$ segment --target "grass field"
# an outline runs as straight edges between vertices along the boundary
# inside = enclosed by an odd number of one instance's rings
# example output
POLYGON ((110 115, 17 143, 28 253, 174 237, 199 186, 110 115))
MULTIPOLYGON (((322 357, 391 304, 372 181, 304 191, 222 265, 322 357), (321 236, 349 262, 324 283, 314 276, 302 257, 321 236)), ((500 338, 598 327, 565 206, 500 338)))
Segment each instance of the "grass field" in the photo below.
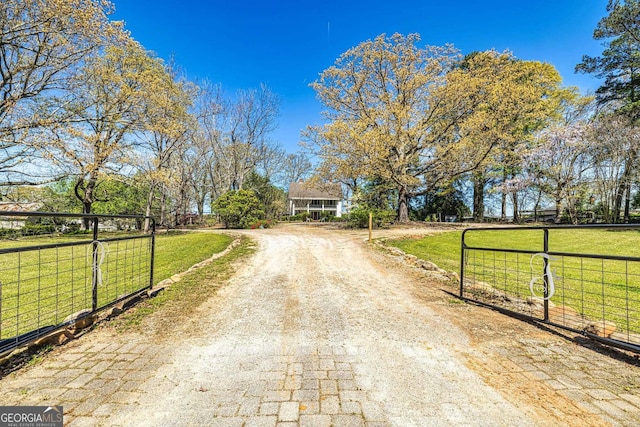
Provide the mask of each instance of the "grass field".
MULTIPOLYGON (((579 313, 581 322, 585 319, 615 323, 619 333, 640 334, 640 261, 601 259, 582 256, 577 254, 634 257, 640 257, 640 230, 570 229, 551 229, 549 235, 549 251, 576 254, 575 256, 555 256, 550 262, 554 276, 555 294, 550 300, 556 305, 569 308, 579 313)), ((469 250, 466 257, 465 278, 488 284, 497 290, 521 300, 531 296, 530 285, 533 280, 535 293, 542 297, 542 286, 543 265, 541 256, 533 258, 530 253, 510 253, 487 250, 469 250)), ((453 231, 418 239, 393 240, 386 242, 420 258, 431 261, 449 271, 460 271, 461 232, 453 231)), ((466 246, 543 252, 543 230, 503 230, 497 229, 488 231, 474 230, 468 232, 465 238, 466 246)))
MULTIPOLYGON (((45 326, 59 324, 70 314, 92 307, 93 246, 87 236, 61 236, 57 237, 34 237, 0 242, 0 250, 5 248, 80 242, 76 245, 42 249, 24 252, 0 254, 0 339, 10 338, 45 326)), ((99 246, 98 254, 100 262, 98 289, 98 306, 103 306, 123 295, 145 288, 149 285, 150 255, 150 238, 135 239, 109 242, 99 246)), ((154 276, 155 283, 172 276, 224 249, 233 240, 229 236, 211 233, 174 233, 156 236, 154 276)))

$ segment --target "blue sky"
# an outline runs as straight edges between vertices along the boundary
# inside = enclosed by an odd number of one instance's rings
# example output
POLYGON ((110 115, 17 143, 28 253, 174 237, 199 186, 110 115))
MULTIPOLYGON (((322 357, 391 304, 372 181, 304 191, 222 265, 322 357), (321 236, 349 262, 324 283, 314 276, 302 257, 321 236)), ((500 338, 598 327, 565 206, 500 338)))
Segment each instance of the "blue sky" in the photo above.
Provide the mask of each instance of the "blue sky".
POLYGON ((306 125, 320 122, 322 108, 309 84, 342 53, 361 42, 383 33, 420 33, 423 44, 436 45, 452 44, 463 53, 494 48, 500 51, 509 49, 520 59, 548 62, 558 69, 566 85, 576 85, 584 92, 595 90, 600 83, 590 75, 574 74, 574 68, 584 54, 597 55, 602 51, 601 43, 592 39, 593 30, 599 19, 606 15, 607 0, 464 0, 452 1, 440 0, 350 1, 346 0, 226 1, 184 0, 180 2, 165 0, 113 0, 117 9, 112 19, 123 20, 135 39, 164 59, 174 56, 177 63, 191 80, 206 79, 219 84, 231 95, 238 89, 256 88, 263 82, 281 97, 282 104, 279 127, 271 137, 290 152, 297 151, 300 132, 306 125))

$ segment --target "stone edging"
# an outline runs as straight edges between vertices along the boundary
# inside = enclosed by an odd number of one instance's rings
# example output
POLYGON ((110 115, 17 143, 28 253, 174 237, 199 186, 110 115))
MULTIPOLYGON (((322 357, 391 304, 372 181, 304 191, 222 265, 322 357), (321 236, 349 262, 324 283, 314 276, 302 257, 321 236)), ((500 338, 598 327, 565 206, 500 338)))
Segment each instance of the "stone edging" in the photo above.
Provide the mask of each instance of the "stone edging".
POLYGON ((414 255, 408 254, 398 248, 387 246, 386 241, 390 238, 379 238, 372 241, 374 244, 385 251, 389 254, 402 259, 403 263, 409 266, 422 269, 431 276, 441 279, 454 281, 458 283, 461 281, 458 273, 453 271, 448 272, 432 262, 420 259, 414 255))
POLYGON ((235 248, 240 245, 241 241, 238 237, 230 243, 228 247, 221 252, 215 254, 209 258, 190 267, 190 268, 183 272, 175 274, 169 278, 158 283, 151 289, 147 291, 147 296, 152 298, 174 283, 181 281, 184 276, 194 271, 210 264, 214 261, 228 254, 235 248))
MULTIPOLYGON (((552 302, 548 300, 549 308, 549 315, 551 319, 556 319, 560 321, 569 319, 580 323, 583 331, 602 337, 612 337, 616 330, 616 324, 610 321, 590 321, 570 307, 561 305, 557 306, 552 302)), ((413 255, 407 254, 398 248, 385 245, 387 238, 380 238, 373 241, 378 247, 384 250, 391 255, 400 258, 403 263, 414 268, 420 268, 424 270, 431 276, 444 280, 448 279, 458 284, 460 283, 460 278, 458 273, 453 271, 449 272, 440 268, 434 263, 420 259, 413 255)), ((508 296, 487 283, 479 282, 473 285, 471 289, 478 291, 490 292, 495 295, 515 304, 519 303, 531 305, 533 309, 542 310, 544 302, 542 298, 532 297, 528 297, 523 300, 516 300, 508 296)))

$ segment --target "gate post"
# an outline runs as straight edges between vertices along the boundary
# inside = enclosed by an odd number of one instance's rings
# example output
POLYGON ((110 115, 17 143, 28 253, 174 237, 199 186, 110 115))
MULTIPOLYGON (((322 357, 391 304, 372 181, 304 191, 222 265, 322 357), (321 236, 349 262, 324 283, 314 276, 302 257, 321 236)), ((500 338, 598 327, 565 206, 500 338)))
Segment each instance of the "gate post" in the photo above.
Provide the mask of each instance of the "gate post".
MULTIPOLYGON (((544 296, 544 321, 547 322, 549 321, 549 300, 548 302, 549 294, 549 286, 547 274, 549 261, 547 257, 543 257, 543 272, 544 296)), ((549 243, 548 228, 544 228, 543 251, 548 256, 549 247, 549 243)))
POLYGON ((155 218, 151 218, 151 254, 150 267, 149 288, 151 289, 153 288, 154 276, 154 272, 155 240, 155 233, 156 227, 155 218))
POLYGON ((99 254, 98 233, 98 217, 93 217, 93 231, 92 254, 92 311, 95 312, 98 306, 98 261, 99 254))
POLYGON ((465 251, 466 245, 464 239, 465 239, 465 235, 468 229, 464 229, 462 233, 461 238, 461 250, 460 273, 460 289, 459 287, 460 297, 463 298, 464 296, 464 289, 463 285, 464 281, 464 271, 465 251))

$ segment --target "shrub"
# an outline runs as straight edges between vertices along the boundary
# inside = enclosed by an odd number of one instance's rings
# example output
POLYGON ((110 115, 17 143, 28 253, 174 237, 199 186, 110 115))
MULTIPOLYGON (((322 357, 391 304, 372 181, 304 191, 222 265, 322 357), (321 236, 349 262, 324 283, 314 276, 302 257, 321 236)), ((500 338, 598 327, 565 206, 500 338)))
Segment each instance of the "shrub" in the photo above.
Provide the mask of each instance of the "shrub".
POLYGON ((352 210, 349 217, 349 222, 352 227, 359 228, 367 228, 369 221, 369 213, 372 213, 373 218, 372 219, 373 225, 378 228, 391 224, 396 219, 396 212, 390 209, 370 208, 366 206, 358 207, 352 210))
POLYGON ((310 215, 309 213, 305 212, 290 216, 288 220, 291 222, 302 221, 306 221, 306 220, 310 215))
POLYGON ((248 228, 259 220, 264 218, 264 212, 261 208, 261 205, 254 192, 250 190, 238 190, 228 192, 219 197, 213 204, 214 209, 226 228, 248 228))
POLYGON ((42 235, 56 233, 56 226, 52 224, 27 224, 21 229, 21 234, 25 236, 42 235))

